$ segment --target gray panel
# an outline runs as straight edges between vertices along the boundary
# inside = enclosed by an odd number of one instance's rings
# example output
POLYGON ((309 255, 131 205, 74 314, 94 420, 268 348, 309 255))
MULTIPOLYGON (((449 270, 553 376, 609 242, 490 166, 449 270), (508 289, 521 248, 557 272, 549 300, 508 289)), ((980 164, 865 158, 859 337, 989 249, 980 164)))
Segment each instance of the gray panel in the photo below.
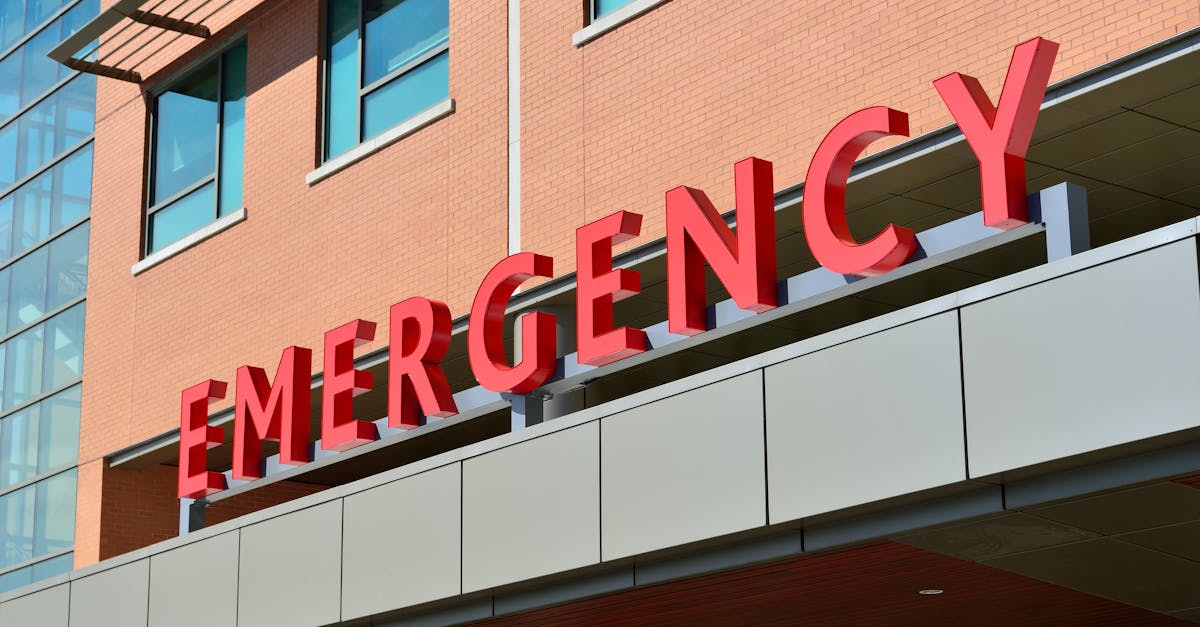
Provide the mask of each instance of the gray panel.
POLYGON ((960 375, 957 313, 952 311, 914 322, 772 366, 765 371, 770 523, 779 523, 966 480, 960 375))
POLYGON ((231 532, 179 547, 151 557, 149 627, 210 627, 236 624, 237 610, 239 533, 231 532))
POLYGON ((1200 564, 1109 538, 1102 538, 988 560, 985 564, 1133 605, 1162 612, 1176 611, 1200 606, 1200 564))
POLYGON ((345 497, 342 579, 342 615, 344 619, 370 615, 455 595, 460 592, 461 574, 460 542, 461 538, 461 472, 459 464, 452 464, 345 497))
POLYGON ((589 565, 599 562, 599 425, 592 422, 500 449, 463 462, 463 592, 470 592, 589 565))
POLYGON ((68 627, 69 596, 69 584, 62 584, 0 603, 0 625, 6 626, 68 627))
POLYGON ((766 523, 762 386, 761 371, 755 371, 604 418, 601 425, 602 550, 605 561, 761 526, 766 523))
POLYGON ((143 626, 147 624, 147 608, 150 562, 147 558, 71 581, 70 627, 126 627, 143 626))
POLYGON ((1200 368, 1200 315, 1195 241, 1188 239, 962 308, 962 326, 970 476, 983 476, 1195 426, 1200 387, 1195 385, 1195 374, 1200 368))
POLYGON ((1200 521, 1186 523, 1151 529, 1119 536, 1120 540, 1128 542, 1188 559, 1200 563, 1200 521))
POLYGON ((293 627, 325 625, 339 620, 342 503, 340 499, 274 518, 243 528, 241 535, 240 566, 238 586, 238 624, 247 627, 287 626, 293 627))
POLYGON ((1118 534, 1196 520, 1200 520, 1200 491, 1175 482, 1164 482, 1156 484, 1028 510, 1031 514, 1105 535, 1118 534))
POLYGON ((1010 513, 963 524, 922 531, 896 538, 900 542, 967 560, 976 561, 1093 538, 1097 534, 1020 513, 1010 513))

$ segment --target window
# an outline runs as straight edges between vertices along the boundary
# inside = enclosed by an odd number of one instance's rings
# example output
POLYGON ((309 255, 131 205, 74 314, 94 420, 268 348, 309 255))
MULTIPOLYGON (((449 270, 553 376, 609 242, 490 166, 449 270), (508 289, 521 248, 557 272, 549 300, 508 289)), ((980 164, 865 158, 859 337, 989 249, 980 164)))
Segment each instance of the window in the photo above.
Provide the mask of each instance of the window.
POLYGON ((448 0, 328 0, 327 10, 325 134, 324 157, 328 159, 339 155, 448 98, 449 68, 449 17, 448 0))
POLYGON ((182 78, 156 97, 153 115, 152 148, 147 217, 146 254, 155 253, 220 217, 238 210, 242 205, 246 79, 246 45, 241 43, 182 78))
POLYGON ((604 16, 629 3, 632 0, 591 0, 592 11, 591 16, 591 20, 604 16))
MULTIPOLYGON (((5 53, 0 53, 0 122, 6 120, 40 98, 62 81, 75 74, 73 70, 45 56, 56 44, 78 30, 98 13, 99 0, 83 0, 64 14, 43 28, 20 47, 5 53)), ((26 22, 27 29, 34 30, 47 18, 57 12, 63 2, 28 2, 26 19, 38 20, 32 25, 26 22)), ((4 32, 9 23, 4 21, 6 12, 13 10, 13 1, 0 0, 0 40, 9 41, 4 32)), ((15 14, 19 17, 22 3, 16 3, 15 14)), ((14 32, 20 32, 19 28, 14 27, 14 32)))
POLYGON ((74 468, 23 488, 0 495, 0 514, 5 524, 0 525, 0 570, 10 566, 27 563, 40 557, 69 549, 73 545, 77 472, 74 468))

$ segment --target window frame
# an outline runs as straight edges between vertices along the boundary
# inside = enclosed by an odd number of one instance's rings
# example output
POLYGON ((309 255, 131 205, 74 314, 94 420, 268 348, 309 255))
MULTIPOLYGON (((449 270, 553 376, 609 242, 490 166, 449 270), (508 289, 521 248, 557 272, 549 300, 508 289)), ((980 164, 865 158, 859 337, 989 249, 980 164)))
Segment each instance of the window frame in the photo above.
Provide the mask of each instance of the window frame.
MULTIPOLYGON (((226 53, 241 45, 247 47, 247 60, 249 59, 247 38, 244 30, 188 64, 149 91, 150 104, 147 108, 145 166, 140 255, 142 260, 168 249, 175 242, 167 243, 152 252, 151 228, 153 216, 206 185, 213 183, 213 215, 206 227, 221 218, 221 163, 225 110, 224 106, 226 53), (156 164, 159 146, 157 140, 159 119, 158 110, 161 96, 186 79, 202 67, 215 60, 217 64, 217 121, 213 128, 215 143, 213 172, 166 198, 151 204, 157 179, 156 164)), ((230 208, 229 214, 235 212, 239 208, 230 208)))
MULTIPOLYGON (((331 43, 330 0, 321 0, 321 63, 320 106, 322 115, 319 121, 320 135, 318 154, 318 165, 329 163, 350 152, 370 139, 363 139, 363 111, 366 97, 450 49, 449 30, 444 41, 410 61, 368 84, 364 84, 366 73, 365 53, 366 31, 365 0, 357 0, 357 39, 356 44, 358 84, 355 113, 356 144, 336 155, 329 154, 330 118, 331 43)), ((404 124, 403 119, 390 128, 404 124)))

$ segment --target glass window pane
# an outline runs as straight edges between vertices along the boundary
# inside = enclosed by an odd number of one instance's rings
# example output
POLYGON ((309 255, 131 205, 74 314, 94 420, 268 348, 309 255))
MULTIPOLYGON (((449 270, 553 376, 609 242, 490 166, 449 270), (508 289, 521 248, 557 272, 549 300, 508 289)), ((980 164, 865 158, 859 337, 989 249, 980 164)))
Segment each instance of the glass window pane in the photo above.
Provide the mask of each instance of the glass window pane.
POLYGON ((6 344, 3 395, 0 411, 4 411, 28 401, 39 395, 42 389, 42 379, 43 341, 44 329, 41 324, 7 341, 6 344))
POLYGON ((47 291, 46 308, 51 311, 69 302, 85 295, 87 282, 87 260, 89 240, 89 223, 84 223, 49 243, 48 287, 47 291))
POLYGON ((594 17, 599 17, 609 13, 629 3, 631 0, 593 0, 594 4, 594 17))
POLYGON ((34 505, 35 485, 0 496, 0 568, 27 561, 33 557, 34 505))
MULTIPOLYGON (((10 279, 14 268, 11 266, 0 272, 0 311, 9 311, 9 297, 10 279)), ((7 315, 0 315, 0 335, 6 335, 8 332, 7 319, 7 315)))
POLYGON ((31 577, 32 573, 32 567, 26 567, 0 575, 0 595, 20 587, 31 584, 33 581, 31 577))
POLYGON ((0 489, 26 480, 37 474, 39 411, 38 406, 33 406, 0 419, 0 489))
POLYGON ((13 198, 11 195, 0 199, 0 262, 6 261, 12 256, 13 224, 13 198))
POLYGON ((43 247, 22 258, 11 267, 13 274, 12 278, 8 314, 8 325, 10 329, 16 329, 34 322, 46 313, 46 269, 49 256, 47 247, 43 247))
POLYGON ((24 35, 24 21, 23 17, 25 0, 0 0, 0 51, 6 50, 24 35))
POLYGON ((74 154, 55 168, 54 179, 54 188, 55 192, 51 215, 51 230, 56 231, 83 218, 90 213, 90 203, 92 179, 93 148, 89 145, 74 154))
POLYGON ((46 28, 36 35, 23 46, 22 79, 20 94, 20 105, 32 102, 36 97, 45 93, 59 80, 59 64, 46 55, 58 43, 60 32, 59 23, 46 28))
POLYGON ((96 76, 82 73, 49 97, 0 130, 0 194, 6 193, 13 183, 40 168, 53 158, 78 144, 92 133, 94 125, 95 89, 96 76))
POLYGON ((0 62, 0 121, 6 120, 18 111, 21 105, 21 68, 23 63, 24 49, 19 49, 14 51, 0 62))
POLYGON ((41 389, 42 393, 55 389, 79 379, 82 373, 84 341, 84 304, 82 303, 46 321, 45 346, 46 354, 44 360, 45 371, 41 389))
POLYGON ((50 235, 88 215, 90 207, 92 148, 89 144, 39 176, 29 181, 0 201, 0 252, 0 262, 39 244, 50 235))
POLYGON ((164 201, 195 183, 215 173, 216 162, 218 109, 217 108, 219 64, 213 60, 158 97, 156 116, 153 205, 164 201))
POLYGON ((40 410, 38 426, 37 472, 40 473, 76 462, 78 455, 79 427, 81 399, 81 386, 75 386, 37 404, 40 410))
POLYGON ((246 77, 246 45, 242 44, 224 54, 223 73, 220 174, 219 179, 220 193, 218 215, 225 215, 242 207, 244 156, 246 77))
POLYGON ((27 0, 27 7, 25 23, 25 29, 28 33, 33 30, 56 12, 68 1, 66 0, 27 0))
POLYGON ((377 89, 366 97, 363 104, 363 139, 370 139, 422 111, 448 98, 449 51, 440 54, 418 67, 398 77, 389 83, 377 89))
POLYGON ((0 130, 0 194, 9 189, 16 180, 17 151, 19 123, 11 123, 0 130))
POLYGON ((69 572, 73 567, 73 553, 69 553, 40 562, 31 566, 33 573, 32 578, 34 582, 40 581, 44 579, 69 572))
POLYGON ((71 547, 74 539, 75 506, 76 500, 76 470, 73 469, 37 483, 36 508, 33 548, 33 557, 71 547))
POLYGON ((328 15, 329 28, 328 39, 330 46, 327 52, 328 75, 326 89, 327 96, 326 109, 326 159, 336 156, 357 145, 359 141, 357 126, 358 120, 359 65, 358 60, 358 0, 330 0, 328 15))
POLYGON ((364 84, 369 84, 412 61, 424 53, 442 44, 448 39, 449 13, 447 0, 363 0, 364 21, 366 25, 364 48, 364 84))
POLYGON ((35 246, 50 234, 50 209, 52 202, 52 174, 47 172, 21 186, 14 192, 15 216, 18 226, 17 250, 23 251, 35 246))
POLYGON ((210 182, 198 189, 151 215, 148 239, 149 243, 148 252, 153 253, 206 225, 214 219, 214 184, 210 182))

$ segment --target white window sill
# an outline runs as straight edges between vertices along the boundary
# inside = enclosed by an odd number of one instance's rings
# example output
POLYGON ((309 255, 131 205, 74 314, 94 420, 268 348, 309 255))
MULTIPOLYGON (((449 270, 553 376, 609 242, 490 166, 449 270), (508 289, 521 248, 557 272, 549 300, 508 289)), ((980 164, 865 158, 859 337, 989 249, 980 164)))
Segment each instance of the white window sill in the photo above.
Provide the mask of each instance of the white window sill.
POLYGON ((344 153, 327 161, 319 167, 306 175, 306 183, 310 186, 344 169, 395 142, 454 112, 454 99, 447 99, 419 113, 393 128, 374 138, 364 142, 344 153))
POLYGON ((160 250, 147 256, 132 266, 131 273, 135 276, 234 226, 246 220, 246 208, 241 208, 236 211, 221 217, 211 223, 160 250))
POLYGON ((629 3, 604 16, 598 18, 581 30, 573 34, 572 41, 574 46, 579 47, 586 43, 659 6, 670 0, 634 0, 629 3))

